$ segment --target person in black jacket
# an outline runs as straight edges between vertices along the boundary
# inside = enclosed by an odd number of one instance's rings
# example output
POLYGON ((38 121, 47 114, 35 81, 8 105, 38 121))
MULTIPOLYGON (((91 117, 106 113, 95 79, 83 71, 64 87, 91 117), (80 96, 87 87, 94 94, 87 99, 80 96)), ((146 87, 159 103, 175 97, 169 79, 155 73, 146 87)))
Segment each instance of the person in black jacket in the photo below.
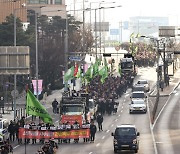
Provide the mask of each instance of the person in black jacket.
POLYGON ((96 131, 97 131, 96 124, 95 126, 94 121, 91 121, 90 128, 90 139, 92 143, 94 143, 96 131))
POLYGON ((103 121, 103 117, 101 113, 99 113, 96 120, 97 120, 99 131, 103 131, 102 126, 103 121))
POLYGON ((14 122, 11 120, 10 123, 9 127, 8 125, 8 130, 11 143, 12 142, 14 142, 15 138, 15 131, 16 131, 14 122))

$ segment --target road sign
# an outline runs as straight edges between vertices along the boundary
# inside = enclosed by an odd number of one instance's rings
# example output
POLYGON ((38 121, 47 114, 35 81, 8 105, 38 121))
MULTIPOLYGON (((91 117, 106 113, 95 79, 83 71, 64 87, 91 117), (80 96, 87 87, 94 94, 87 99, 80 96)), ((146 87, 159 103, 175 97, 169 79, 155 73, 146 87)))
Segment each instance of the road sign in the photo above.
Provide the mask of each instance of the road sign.
POLYGON ((77 56, 73 56, 69 57, 69 60, 74 61, 81 61, 83 59, 81 57, 77 56))

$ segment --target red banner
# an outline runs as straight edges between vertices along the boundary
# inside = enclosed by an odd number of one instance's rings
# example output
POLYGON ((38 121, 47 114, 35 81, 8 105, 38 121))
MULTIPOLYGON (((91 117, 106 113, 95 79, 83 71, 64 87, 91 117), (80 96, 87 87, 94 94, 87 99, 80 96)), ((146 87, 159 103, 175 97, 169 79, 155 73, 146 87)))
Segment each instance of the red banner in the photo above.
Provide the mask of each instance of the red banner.
POLYGON ((89 138, 90 134, 90 130, 88 129, 71 130, 67 131, 59 130, 53 130, 55 131, 49 130, 33 130, 22 128, 20 128, 19 131, 19 138, 22 139, 49 139, 54 138, 59 139, 57 138, 62 139, 68 139, 85 138, 89 138))
POLYGON ((82 125, 82 115, 62 115, 62 120, 61 121, 62 123, 66 123, 68 121, 72 126, 76 120, 77 121, 78 121, 79 124, 82 125))

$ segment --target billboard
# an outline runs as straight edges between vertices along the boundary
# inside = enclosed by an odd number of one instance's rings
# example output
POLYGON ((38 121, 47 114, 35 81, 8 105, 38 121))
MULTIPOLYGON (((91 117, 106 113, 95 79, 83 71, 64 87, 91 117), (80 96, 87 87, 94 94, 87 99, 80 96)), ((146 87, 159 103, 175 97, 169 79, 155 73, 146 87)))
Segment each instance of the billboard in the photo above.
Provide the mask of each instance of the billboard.
POLYGON ((17 74, 29 74, 30 70, 30 62, 29 51, 29 47, 27 46, 1 46, 0 49, 0 74, 4 75, 17 74))
POLYGON ((101 31, 101 32, 105 31, 109 31, 109 22, 96 22, 96 29, 94 24, 94 31, 101 31))

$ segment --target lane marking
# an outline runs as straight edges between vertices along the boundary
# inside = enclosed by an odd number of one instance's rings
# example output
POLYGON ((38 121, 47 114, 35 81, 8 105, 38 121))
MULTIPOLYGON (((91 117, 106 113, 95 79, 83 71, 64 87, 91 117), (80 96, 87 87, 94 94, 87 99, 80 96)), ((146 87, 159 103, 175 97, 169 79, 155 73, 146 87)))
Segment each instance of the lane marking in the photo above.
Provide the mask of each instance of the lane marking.
POLYGON ((93 152, 88 153, 91 154, 93 154, 93 152))
POLYGON ((95 145, 97 146, 95 147, 97 147, 101 144, 99 143, 95 145))
POLYGON ((107 130, 106 133, 107 133, 111 130, 107 130))
POLYGON ((120 111, 123 112, 123 110, 120 111))
POLYGON ((122 115, 117 115, 120 117, 122 115))
POLYGON ((122 108, 123 110, 123 105, 122 108))
POLYGON ((104 139, 106 137, 104 136, 101 138, 104 139))
POLYGON ((124 103, 126 101, 124 98, 124 103))
POLYGON ((113 124, 110 126, 113 127, 115 125, 113 124))
POLYGON ((118 121, 118 119, 115 119, 115 121, 118 121))
POLYGON ((13 148, 14 149, 15 149, 19 147, 21 145, 18 145, 13 148))
POLYGON ((147 100, 147 108, 149 120, 150 124, 149 123, 150 129, 150 130, 152 138, 154 150, 155 154, 158 154, 157 147, 154 134, 153 130, 153 126, 151 122, 153 121, 151 121, 152 119, 151 118, 149 106, 149 100, 147 100))

